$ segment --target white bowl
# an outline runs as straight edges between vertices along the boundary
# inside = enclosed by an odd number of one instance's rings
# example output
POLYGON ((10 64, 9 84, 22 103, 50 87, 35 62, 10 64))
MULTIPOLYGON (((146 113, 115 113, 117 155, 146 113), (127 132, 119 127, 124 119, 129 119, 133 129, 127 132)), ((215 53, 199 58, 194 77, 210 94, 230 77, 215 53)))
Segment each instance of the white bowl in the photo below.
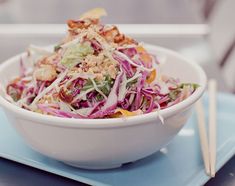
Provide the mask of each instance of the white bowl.
MULTIPOLYGON (((74 119, 62 118, 31 112, 18 107, 6 101, 1 91, 0 104, 3 108, 11 124, 18 132, 29 146, 40 153, 73 166, 90 169, 105 169, 118 167, 127 162, 133 162, 152 154, 169 143, 171 139, 175 136, 184 125, 190 116, 192 106, 202 95, 206 85, 206 76, 203 70, 196 64, 184 58, 180 55, 170 50, 159 47, 146 45, 147 48, 151 53, 162 56, 166 56, 166 62, 162 67, 162 71, 167 74, 174 77, 179 77, 182 82, 191 82, 198 83, 200 86, 192 95, 185 100, 171 107, 160 111, 161 116, 164 118, 164 124, 161 123, 156 112, 131 117, 124 119, 120 118, 110 119, 74 119)), ((26 54, 21 54, 4 62, 0 67, 0 83, 4 88, 8 81, 19 74, 19 56, 26 57, 26 54)))

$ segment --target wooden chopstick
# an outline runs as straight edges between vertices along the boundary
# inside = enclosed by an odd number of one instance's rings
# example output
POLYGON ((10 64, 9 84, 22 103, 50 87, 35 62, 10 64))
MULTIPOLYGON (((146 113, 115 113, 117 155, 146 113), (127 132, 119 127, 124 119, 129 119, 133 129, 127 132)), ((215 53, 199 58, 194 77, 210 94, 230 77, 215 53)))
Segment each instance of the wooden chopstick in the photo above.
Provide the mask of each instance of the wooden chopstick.
POLYGON ((201 150, 203 158, 205 170, 207 175, 210 175, 210 163, 209 154, 208 141, 207 135, 206 128, 205 114, 203 105, 201 100, 198 100, 195 105, 196 107, 196 113, 197 117, 200 141, 201 146, 201 150))
POLYGON ((209 146, 210 164, 210 176, 213 177, 215 176, 216 155, 216 120, 217 116, 216 109, 217 106, 216 101, 216 97, 217 85, 216 81, 212 79, 213 80, 209 80, 208 85, 209 103, 209 129, 209 146))
POLYGON ((214 177, 215 175, 216 155, 216 120, 217 116, 216 109, 217 108, 216 99, 217 84, 215 80, 213 79, 208 81, 208 86, 209 106, 209 129, 208 127, 209 133, 209 142, 208 139, 206 129, 205 113, 201 99, 196 102, 196 109, 198 124, 200 141, 201 145, 201 149, 205 168, 206 174, 210 176, 210 177, 214 177))

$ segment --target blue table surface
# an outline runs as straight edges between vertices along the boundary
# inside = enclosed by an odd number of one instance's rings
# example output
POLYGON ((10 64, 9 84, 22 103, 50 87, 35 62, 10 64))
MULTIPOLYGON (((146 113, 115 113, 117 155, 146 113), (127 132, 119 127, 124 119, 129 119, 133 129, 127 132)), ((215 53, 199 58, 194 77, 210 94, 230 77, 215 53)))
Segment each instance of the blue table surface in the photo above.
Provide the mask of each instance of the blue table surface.
MULTIPOLYGON (((0 185, 3 186, 33 186, 31 185, 38 186, 74 186, 85 186, 86 184, 81 183, 46 172, 30 167, 14 162, 1 158, 0 159, 0 185)), ((234 186, 235 184, 234 177, 235 179, 235 157, 234 157, 224 165, 222 169, 217 172, 216 177, 208 181, 205 185, 206 186, 234 186)))

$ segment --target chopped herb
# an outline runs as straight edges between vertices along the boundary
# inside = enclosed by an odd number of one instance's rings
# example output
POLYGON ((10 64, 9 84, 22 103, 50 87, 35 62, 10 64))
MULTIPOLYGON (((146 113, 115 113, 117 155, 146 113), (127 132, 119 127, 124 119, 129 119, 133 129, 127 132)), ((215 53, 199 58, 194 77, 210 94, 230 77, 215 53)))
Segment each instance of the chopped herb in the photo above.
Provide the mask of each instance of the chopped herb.
POLYGON ((97 94, 96 96, 96 100, 99 101, 103 100, 104 98, 101 94, 97 94))
POLYGON ((105 79, 103 83, 103 87, 102 85, 99 89, 107 96, 108 96, 111 90, 112 86, 114 83, 113 78, 112 80, 111 76, 107 75, 106 74, 105 79))
MULTIPOLYGON (((95 79, 95 83, 96 83, 98 88, 106 95, 108 95, 110 93, 112 86, 114 82, 112 78, 108 75, 107 76, 106 74, 105 79, 102 83, 98 82, 95 79)), ((93 84, 91 80, 92 79, 88 79, 85 85, 83 86, 82 91, 85 91, 95 86, 93 84)))
POLYGON ((189 86, 193 88, 194 90, 198 88, 200 86, 198 84, 192 83, 182 83, 178 86, 181 88, 183 88, 185 86, 189 86))
POLYGON ((56 45, 55 47, 54 45, 54 51, 56 52, 62 47, 60 45, 56 45))
POLYGON ((85 85, 83 86, 82 91, 85 91, 93 87, 93 83, 92 83, 91 79, 88 79, 85 85))
POLYGON ((171 100, 175 100, 178 96, 178 95, 181 91, 180 88, 176 88, 178 89, 173 90, 169 93, 169 97, 171 100))
POLYGON ((111 77, 110 75, 105 75, 105 81, 109 84, 113 84, 114 82, 114 81, 111 77))
POLYGON ((111 87, 107 84, 105 82, 104 86, 100 87, 99 89, 106 95, 108 95, 111 90, 111 87))
POLYGON ((169 94, 169 96, 171 100, 175 100, 178 96, 178 94, 182 91, 181 88, 182 90, 185 86, 189 86, 193 88, 194 91, 196 89, 200 86, 198 84, 192 83, 181 83, 176 89, 172 90, 169 94))
POLYGON ((134 84, 137 83, 138 80, 137 79, 133 79, 133 80, 127 83, 127 87, 129 87, 134 84))

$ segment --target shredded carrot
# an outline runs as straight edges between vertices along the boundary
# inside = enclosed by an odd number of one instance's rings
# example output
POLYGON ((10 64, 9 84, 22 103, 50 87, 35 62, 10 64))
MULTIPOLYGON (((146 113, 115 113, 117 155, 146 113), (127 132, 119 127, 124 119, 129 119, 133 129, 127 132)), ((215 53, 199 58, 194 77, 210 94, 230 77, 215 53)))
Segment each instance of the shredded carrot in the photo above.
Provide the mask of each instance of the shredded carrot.
POLYGON ((147 83, 149 84, 155 80, 157 72, 156 73, 156 69, 155 69, 152 71, 151 72, 149 76, 146 80, 147 83))

